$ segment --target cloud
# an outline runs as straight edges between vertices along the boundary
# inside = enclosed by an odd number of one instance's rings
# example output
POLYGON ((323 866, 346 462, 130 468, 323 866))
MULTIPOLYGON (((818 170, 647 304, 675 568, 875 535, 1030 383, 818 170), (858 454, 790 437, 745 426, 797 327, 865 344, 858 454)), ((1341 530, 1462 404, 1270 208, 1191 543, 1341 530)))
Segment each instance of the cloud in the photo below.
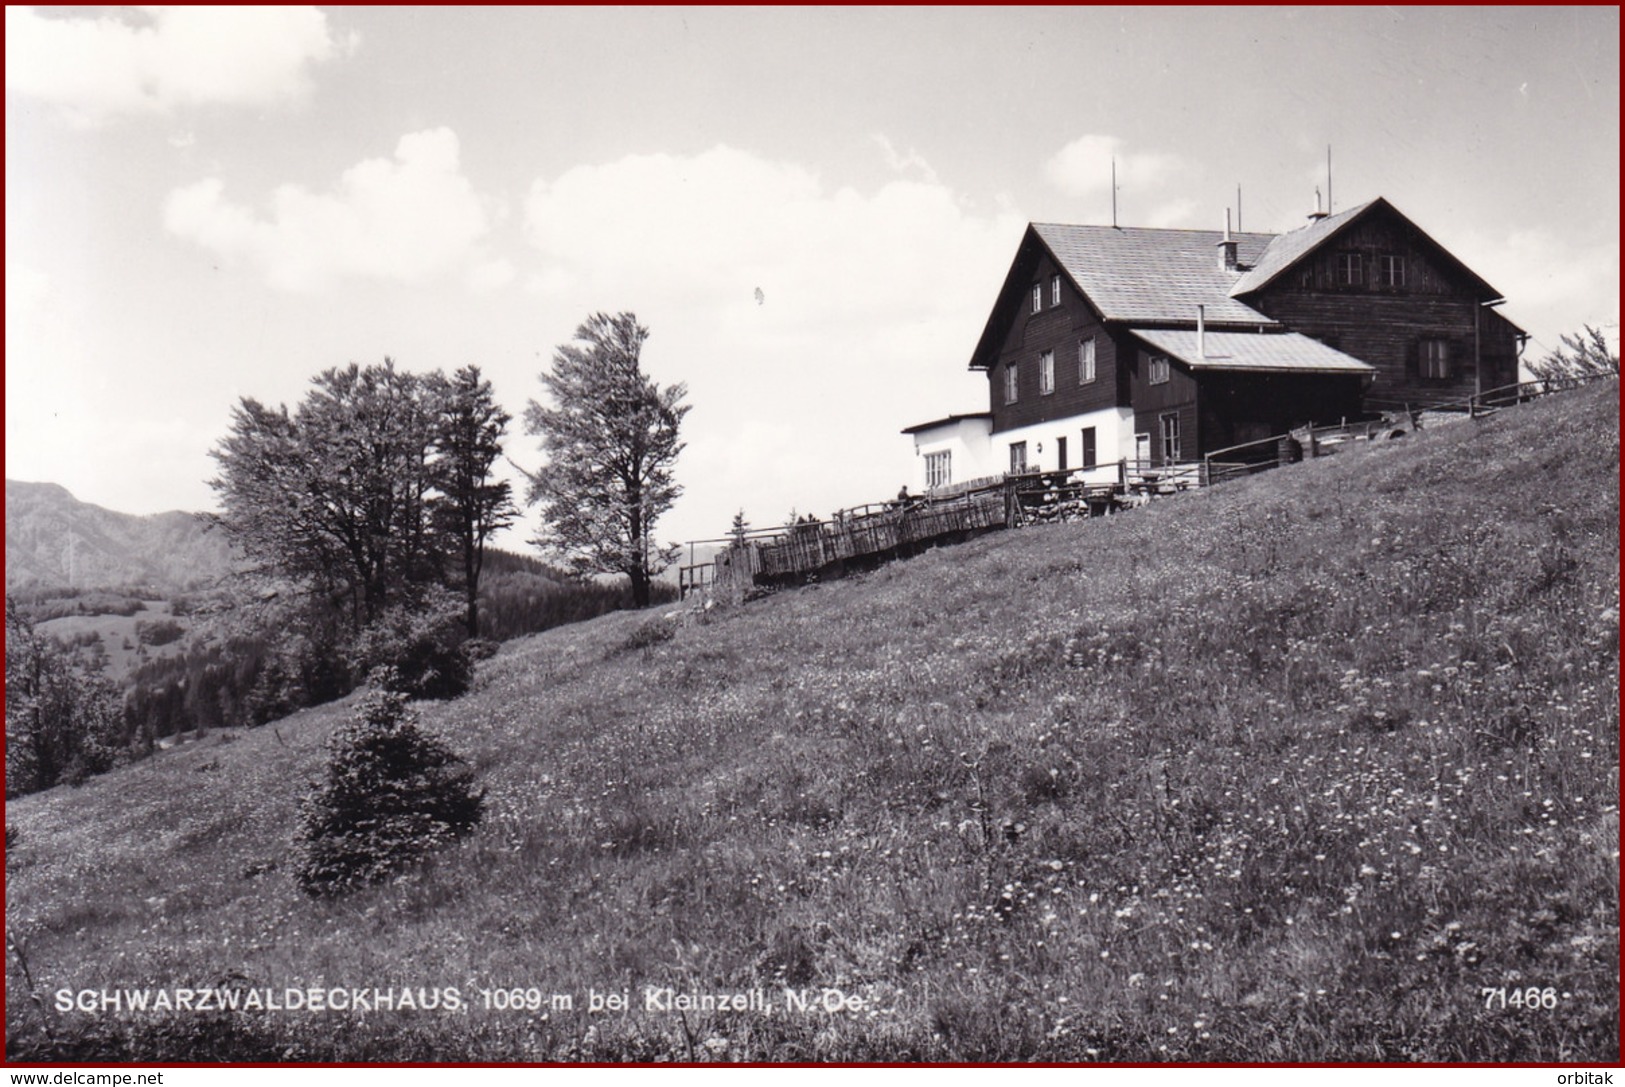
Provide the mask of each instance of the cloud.
POLYGON ((1535 335, 1538 342, 1528 353, 1532 358, 1556 346, 1561 335, 1579 331, 1584 324, 1599 326, 1618 322, 1620 289, 1620 259, 1618 239, 1600 235, 1582 240, 1565 240, 1547 229, 1519 228, 1496 234, 1469 232, 1451 249, 1472 269, 1504 294, 1508 301, 1502 313, 1535 335))
POLYGON ((1198 207, 1194 200, 1186 198, 1177 198, 1157 207, 1147 216, 1144 226, 1156 228, 1169 228, 1188 227, 1194 225, 1194 215, 1198 207))
POLYGON ((910 148, 906 154, 899 153, 888 137, 881 133, 873 133, 871 139, 881 149, 891 169, 900 174, 912 169, 919 171, 921 179, 934 185, 939 181, 938 176, 927 160, 915 148, 910 148))
POLYGON ((527 268, 527 287, 547 299, 537 328, 543 344, 561 342, 593 310, 633 310, 651 331, 645 366, 663 384, 684 380, 690 388, 689 447, 677 470, 687 493, 663 532, 690 537, 721 535, 741 505, 753 523, 776 524, 791 507, 818 512, 891 496, 912 471, 912 448, 899 429, 940 414, 986 408, 986 381, 965 368, 1026 222, 1013 208, 975 209, 942 182, 899 176, 871 190, 832 186, 803 166, 720 145, 695 155, 647 154, 576 168, 532 185, 524 206, 524 227, 539 262, 527 268))
POLYGON ((315 289, 343 276, 361 276, 415 283, 458 270, 468 270, 475 286, 490 288, 513 277, 481 254, 479 243, 490 229, 486 205, 460 170, 458 137, 448 128, 440 128, 402 136, 391 159, 368 159, 344 172, 332 193, 314 193, 292 183, 275 190, 267 218, 226 198, 222 181, 211 177, 170 193, 163 213, 168 230, 221 256, 245 260, 261 268, 271 286, 292 291, 315 289))
POLYGON ((1113 158, 1116 162, 1116 176, 1119 187, 1131 187, 1138 190, 1159 188, 1177 179, 1186 167, 1181 159, 1173 154, 1151 151, 1130 151, 1122 139, 1110 135, 1087 134, 1069 143, 1053 156, 1044 167, 1045 178, 1055 187, 1067 195, 1085 197, 1110 192, 1113 158))
POLYGON ((140 26, 121 16, 46 18, 28 6, 6 8, 6 89, 51 103, 78 124, 95 124, 121 115, 165 113, 180 107, 209 104, 262 105, 298 97, 308 90, 307 67, 354 49, 355 39, 335 40, 321 11, 313 7, 139 7, 145 22, 140 26))

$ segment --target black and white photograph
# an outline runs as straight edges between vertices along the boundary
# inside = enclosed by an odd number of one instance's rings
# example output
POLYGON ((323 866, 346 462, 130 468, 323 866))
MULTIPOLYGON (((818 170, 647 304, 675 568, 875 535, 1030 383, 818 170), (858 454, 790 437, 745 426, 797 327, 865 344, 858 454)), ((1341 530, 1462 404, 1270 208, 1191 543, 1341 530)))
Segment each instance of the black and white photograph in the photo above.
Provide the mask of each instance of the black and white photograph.
POLYGON ((884 1065, 1547 1067, 1581 1079, 1621 1061, 1619 907, 1619 9, 1615 7, 6 7, 5 1058, 9 1066, 884 1065))

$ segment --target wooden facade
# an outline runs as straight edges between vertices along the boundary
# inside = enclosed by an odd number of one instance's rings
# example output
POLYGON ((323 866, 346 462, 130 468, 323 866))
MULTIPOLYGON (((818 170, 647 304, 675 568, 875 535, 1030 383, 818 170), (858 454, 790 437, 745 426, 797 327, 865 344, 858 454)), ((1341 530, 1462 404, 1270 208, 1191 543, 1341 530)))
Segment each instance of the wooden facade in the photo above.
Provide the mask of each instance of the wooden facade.
POLYGON ((1119 345, 1102 318, 1044 247, 1032 240, 1032 248, 1016 264, 1031 266, 1028 283, 1012 307, 997 364, 989 370, 992 433, 1068 418, 1104 408, 1128 405, 1127 393, 1123 387, 1119 345), (1080 353, 1092 339, 1094 379, 1084 382, 1080 373, 1080 353), (1047 392, 1043 389, 1042 368, 1045 351, 1053 353, 1053 387, 1047 392), (1014 400, 1007 395, 1012 368, 1016 372, 1014 400), (1041 296, 1035 313, 1034 290, 1041 296))
POLYGON ((1520 330, 1490 307, 1501 300, 1495 290, 1381 198, 1282 235, 1230 235, 1216 232, 1029 225, 970 364, 987 375, 992 464, 1008 444, 1012 470, 1029 438, 1056 446, 1060 468, 1080 462, 1090 423, 1111 411, 1123 412, 1116 449, 1100 459, 1129 455, 1156 464, 1191 460, 1211 451, 1310 425, 1371 416, 1392 408, 1442 404, 1517 381, 1520 330), (1268 347, 1243 360, 1168 351, 1152 343, 1161 330, 1195 330, 1201 306, 1208 329, 1264 338, 1295 334, 1331 349, 1332 358, 1273 357, 1268 347), (1092 343, 1092 380, 1080 380, 1080 352, 1092 343))
POLYGON ((1497 301, 1499 294, 1384 201, 1378 200, 1257 291, 1243 296, 1252 306, 1283 324, 1371 364, 1379 371, 1366 396, 1372 407, 1443 402, 1518 381, 1518 328, 1484 303, 1497 301))

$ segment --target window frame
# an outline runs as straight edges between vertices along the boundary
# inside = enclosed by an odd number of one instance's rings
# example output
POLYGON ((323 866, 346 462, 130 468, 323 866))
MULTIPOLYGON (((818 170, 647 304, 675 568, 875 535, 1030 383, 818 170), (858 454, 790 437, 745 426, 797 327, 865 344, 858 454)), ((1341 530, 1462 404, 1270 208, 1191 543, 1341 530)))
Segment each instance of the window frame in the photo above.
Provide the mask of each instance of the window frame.
POLYGON ((1061 305, 1061 277, 1058 273, 1051 276, 1051 299, 1050 304, 1052 308, 1061 305))
POLYGON ((1027 472, 1027 441, 1009 442, 1009 474, 1021 474, 1027 472))
POLYGON ((1452 380, 1452 354, 1449 340, 1439 337, 1428 337, 1419 341, 1417 374, 1420 381, 1446 382, 1452 380), (1432 368, 1437 368, 1437 373, 1429 372, 1432 368))
POLYGON ((1171 364, 1168 355, 1151 355, 1148 362, 1147 373, 1147 385, 1159 385, 1168 383, 1171 379, 1171 364))
POLYGON ((1159 413, 1159 429, 1158 434, 1163 455, 1163 464, 1174 464, 1179 462, 1181 455, 1181 430, 1178 411, 1159 413))
POLYGON ((1079 342, 1079 385, 1093 384, 1097 379, 1096 352, 1096 338, 1092 336, 1082 338, 1079 342))
POLYGON ((1053 395, 1055 388, 1054 349, 1049 349, 1040 353, 1039 362, 1039 392, 1041 396, 1053 395))
POLYGON ((1094 468, 1098 465, 1097 434, 1097 427, 1083 427, 1080 432, 1080 468, 1087 469, 1094 468))
POLYGON ((1381 285, 1385 287, 1404 289, 1407 285, 1407 270, 1405 258, 1402 254, 1382 254, 1379 260, 1379 266, 1381 285))
POLYGON ((1003 402, 1007 405, 1017 403, 1019 399, 1019 364, 1013 361, 1006 364, 1005 371, 1005 398, 1003 402))
POLYGON ((927 490, 949 485, 952 481, 952 463, 951 458, 952 450, 939 450, 925 454, 925 476, 927 490))
POLYGON ((1344 251, 1337 254, 1337 284, 1342 287, 1364 287, 1364 261, 1361 253, 1344 251))
POLYGON ((1032 290, 1032 302, 1030 314, 1037 314, 1041 312, 1043 308, 1043 284, 1040 282, 1034 284, 1032 290))

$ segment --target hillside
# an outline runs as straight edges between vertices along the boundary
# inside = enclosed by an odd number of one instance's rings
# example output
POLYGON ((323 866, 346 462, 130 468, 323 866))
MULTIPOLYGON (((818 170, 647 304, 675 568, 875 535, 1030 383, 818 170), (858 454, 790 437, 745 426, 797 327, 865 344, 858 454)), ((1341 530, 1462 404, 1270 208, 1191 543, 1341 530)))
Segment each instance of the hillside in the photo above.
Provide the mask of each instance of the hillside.
POLYGON ((77 499, 60 485, 7 480, 5 493, 6 587, 84 588, 143 587, 162 593, 206 585, 235 567, 232 551, 221 534, 207 532, 196 515, 175 511, 143 516, 115 512, 77 499))
POLYGON ((713 612, 623 612, 507 644, 460 701, 420 706, 425 726, 468 757, 490 795, 483 827, 412 874, 332 904, 303 898, 289 875, 299 801, 351 699, 248 732, 217 733, 96 780, 8 804, 7 918, 44 1009, 30 1002, 18 955, 7 960, 9 1057, 326 1060, 1615 1061, 1618 1048, 1618 387, 1612 383, 1092 521, 1000 533, 851 578, 713 612), (243 991, 421 987, 437 1009, 112 1016, 52 1009, 56 990, 197 986, 243 991), (647 1007, 645 986, 685 993, 764 992, 772 1013, 647 1007), (833 988, 856 1002, 794 1010, 786 990, 833 988), (590 995, 625 992, 631 1009, 588 1011, 590 995))

